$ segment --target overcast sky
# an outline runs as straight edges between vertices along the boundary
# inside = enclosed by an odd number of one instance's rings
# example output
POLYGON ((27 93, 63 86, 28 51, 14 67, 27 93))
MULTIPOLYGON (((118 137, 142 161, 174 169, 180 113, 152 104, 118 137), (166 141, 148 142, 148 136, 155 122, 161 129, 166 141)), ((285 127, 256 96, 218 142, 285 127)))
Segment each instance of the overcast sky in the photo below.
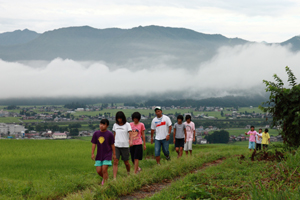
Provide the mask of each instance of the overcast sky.
POLYGON ((155 25, 190 28, 199 32, 214 34, 219 33, 228 37, 237 37, 252 41, 281 42, 300 34, 300 0, 208 0, 190 0, 186 1, 180 0, 167 1, 155 0, 85 0, 46 0, 0 0, 0 33, 27 28, 41 33, 45 31, 63 27, 88 25, 97 28, 107 28, 111 27, 130 28, 138 26, 155 25))

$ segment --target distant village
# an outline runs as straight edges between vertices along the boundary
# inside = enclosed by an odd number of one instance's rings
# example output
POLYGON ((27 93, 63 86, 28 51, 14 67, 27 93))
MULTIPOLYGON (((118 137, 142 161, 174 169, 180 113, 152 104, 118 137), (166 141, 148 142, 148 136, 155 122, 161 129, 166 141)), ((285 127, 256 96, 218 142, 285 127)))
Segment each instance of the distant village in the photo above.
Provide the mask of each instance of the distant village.
MULTIPOLYGON (((136 109, 141 110, 149 110, 149 115, 142 115, 142 120, 148 120, 154 118, 154 113, 153 111, 155 106, 144 107, 124 106, 120 106, 105 104, 107 105, 91 106, 87 106, 84 108, 68 108, 56 106, 42 106, 37 108, 36 106, 19 108, 18 107, 19 113, 4 109, 0 110, 0 117, 14 117, 19 119, 19 123, 10 124, 0 123, 0 138, 17 139, 71 139, 72 137, 68 131, 59 132, 51 130, 51 129, 43 131, 28 130, 25 128, 28 124, 35 125, 48 122, 71 122, 98 121, 103 118, 106 118, 112 121, 116 120, 112 113, 115 110, 124 110, 128 109, 132 110, 136 109), (93 116, 86 114, 91 111, 99 111, 99 115, 93 116), (84 112, 84 115, 73 115, 80 112, 84 112), (112 112, 107 112, 110 108, 112 112), (102 113, 105 108, 106 112, 102 113)), ((163 110, 171 110, 175 113, 167 114, 171 119, 176 120, 178 114, 177 110, 190 110, 192 113, 179 113, 185 115, 189 114, 195 119, 200 119, 204 120, 207 119, 214 120, 218 118, 214 116, 209 116, 208 112, 219 112, 221 116, 227 119, 256 118, 264 118, 271 117, 265 114, 250 112, 239 112, 237 108, 224 108, 216 106, 214 107, 205 107, 205 106, 196 108, 190 107, 179 107, 172 106, 168 107, 162 107, 163 110), (193 112, 207 112, 200 114, 194 115, 193 112), (223 114, 225 110, 227 114, 223 114)), ((196 129, 196 144, 206 144, 208 141, 203 138, 211 132, 219 130, 216 126, 210 126, 206 127, 200 126, 196 129)), ((249 139, 243 135, 239 136, 230 136, 229 142, 242 141, 249 139)), ((92 136, 95 130, 78 131, 78 137, 92 136)), ((146 141, 150 143, 150 129, 146 133, 146 141)), ((271 141, 281 141, 280 136, 271 138, 271 141)), ((129 116, 128 118, 129 122, 131 120, 129 116)), ((251 127, 246 127, 244 128, 248 129, 251 127)), ((253 109, 251 106, 249 109, 253 109)))
MULTIPOLYGON (((44 106, 37 108, 35 106, 31 107, 25 107, 20 109, 22 110, 18 113, 7 110, 0 110, 0 117, 15 117, 20 118, 20 122, 28 120, 36 120, 53 121, 57 122, 62 121, 77 121, 94 120, 98 120, 102 118, 106 118, 110 120, 114 120, 114 116, 109 112, 102 113, 101 111, 104 109, 119 110, 133 109, 142 110, 149 110, 149 115, 143 115, 141 119, 146 119, 153 118, 154 115, 153 110, 155 106, 145 107, 121 106, 105 106, 107 107, 99 106, 88 106, 85 108, 67 109, 62 107, 52 106, 44 106), (75 112, 82 112, 84 111, 88 112, 91 111, 99 111, 99 116, 92 116, 87 114, 74 117, 75 112)), ((208 114, 200 113, 202 114, 193 115, 193 111, 202 112, 220 112, 220 116, 227 118, 225 119, 257 118, 261 118, 272 117, 262 113, 248 112, 239 112, 237 108, 224 108, 216 106, 217 107, 204 107, 206 106, 195 108, 197 107, 179 107, 171 106, 169 107, 162 107, 163 110, 173 110, 175 113, 171 114, 166 114, 172 119, 176 119, 176 109, 177 110, 187 109, 192 111, 191 115, 197 119, 218 119, 218 117, 212 116, 208 114), (226 113, 226 114, 223 113, 224 111, 231 112, 230 114, 226 113)), ((252 106, 249 108, 252 109, 252 106)))

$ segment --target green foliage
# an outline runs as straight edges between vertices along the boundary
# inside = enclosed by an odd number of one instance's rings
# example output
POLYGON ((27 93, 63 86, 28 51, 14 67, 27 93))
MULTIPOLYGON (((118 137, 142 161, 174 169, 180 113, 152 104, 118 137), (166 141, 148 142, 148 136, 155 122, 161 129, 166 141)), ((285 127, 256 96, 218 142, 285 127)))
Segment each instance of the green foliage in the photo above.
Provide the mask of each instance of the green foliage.
POLYGON ((79 129, 77 128, 72 128, 74 129, 70 129, 70 135, 73 136, 78 136, 79 132, 79 129))
POLYGON ((5 108, 8 110, 14 110, 20 108, 18 106, 14 105, 10 105, 5 108))
POLYGON ((86 108, 86 105, 78 102, 71 102, 73 103, 66 104, 65 103, 64 108, 73 109, 82 108, 86 108))
POLYGON ((289 88, 285 88, 282 80, 275 74, 274 75, 275 82, 267 81, 266 80, 262 81, 266 84, 266 91, 270 93, 269 101, 262 103, 267 105, 267 107, 260 106, 260 109, 265 112, 267 112, 273 115, 273 126, 279 126, 283 129, 280 133, 283 139, 286 144, 292 147, 296 147, 300 146, 300 106, 299 102, 300 94, 300 84, 296 84, 296 78, 292 72, 289 67, 286 67, 286 71, 288 75, 289 88))
POLYGON ((210 143, 228 143, 229 141, 229 132, 225 131, 226 130, 222 130, 220 131, 216 131, 211 134, 208 135, 204 138, 210 143))
POLYGON ((73 124, 69 124, 69 128, 81 128, 81 124, 79 123, 71 123, 73 124))

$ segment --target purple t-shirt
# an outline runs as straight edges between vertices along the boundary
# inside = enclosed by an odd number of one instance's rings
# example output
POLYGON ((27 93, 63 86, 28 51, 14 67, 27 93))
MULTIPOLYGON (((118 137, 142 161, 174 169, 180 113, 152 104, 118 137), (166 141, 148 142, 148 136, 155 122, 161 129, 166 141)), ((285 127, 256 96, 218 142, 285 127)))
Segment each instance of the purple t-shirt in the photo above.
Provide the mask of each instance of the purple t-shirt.
POLYGON ((113 132, 107 131, 103 132, 99 131, 96 131, 93 135, 91 142, 94 144, 97 144, 97 151, 96 160, 102 161, 107 160, 112 160, 112 150, 111 145, 114 144, 114 137, 112 133, 113 132))

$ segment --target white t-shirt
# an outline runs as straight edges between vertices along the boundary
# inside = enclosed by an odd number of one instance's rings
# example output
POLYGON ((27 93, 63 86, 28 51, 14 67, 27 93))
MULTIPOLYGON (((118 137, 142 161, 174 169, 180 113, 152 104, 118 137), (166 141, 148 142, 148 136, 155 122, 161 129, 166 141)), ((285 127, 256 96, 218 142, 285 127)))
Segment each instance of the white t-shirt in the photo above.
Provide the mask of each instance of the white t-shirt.
POLYGON ((132 131, 132 129, 129 123, 127 121, 125 124, 121 126, 116 123, 113 126, 113 132, 115 132, 115 146, 118 147, 129 147, 129 131, 132 131))
POLYGON ((186 134, 187 136, 186 141, 193 141, 194 132, 195 130, 195 126, 194 122, 191 121, 190 123, 184 122, 186 129, 186 134))
POLYGON ((168 134, 169 128, 171 125, 172 127, 172 123, 169 117, 165 115, 161 115, 163 116, 160 118, 155 117, 152 121, 151 125, 151 129, 154 130, 155 130, 156 134, 155 139, 158 140, 162 140, 166 139, 166 137, 169 133, 168 134))
POLYGON ((256 142, 256 143, 261 144, 262 142, 262 138, 258 138, 258 136, 262 136, 261 132, 260 134, 259 132, 256 136, 255 134, 256 142))

